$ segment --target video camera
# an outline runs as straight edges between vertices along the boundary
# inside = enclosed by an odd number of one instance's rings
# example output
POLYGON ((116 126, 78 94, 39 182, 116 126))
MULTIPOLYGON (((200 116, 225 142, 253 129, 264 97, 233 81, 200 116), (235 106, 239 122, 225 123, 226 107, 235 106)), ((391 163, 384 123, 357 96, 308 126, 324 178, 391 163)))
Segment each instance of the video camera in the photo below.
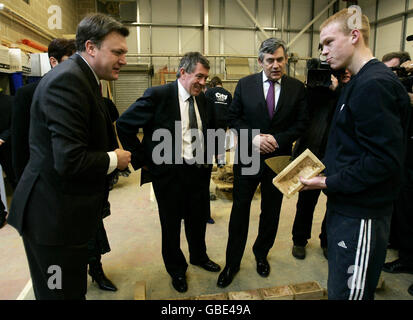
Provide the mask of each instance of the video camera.
POLYGON ((331 84, 331 74, 338 78, 345 72, 345 69, 333 70, 325 60, 324 56, 320 55, 320 59, 313 58, 307 61, 307 86, 311 88, 322 87, 330 88, 331 84))
POLYGON ((413 75, 407 71, 404 67, 391 67, 391 70, 394 71, 399 79, 405 87, 408 92, 411 93, 412 93, 413 80, 413 75))

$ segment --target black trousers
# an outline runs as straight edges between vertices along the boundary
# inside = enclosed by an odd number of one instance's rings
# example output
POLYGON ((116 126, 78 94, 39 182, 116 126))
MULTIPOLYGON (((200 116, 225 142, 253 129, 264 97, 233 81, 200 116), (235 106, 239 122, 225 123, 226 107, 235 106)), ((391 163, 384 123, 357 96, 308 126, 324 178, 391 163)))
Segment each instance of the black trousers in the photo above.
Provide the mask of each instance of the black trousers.
POLYGON ((87 243, 76 246, 50 246, 40 245, 36 243, 31 239, 23 235, 23 241, 28 261, 35 296, 37 300, 84 300, 87 289, 87 264, 88 258, 87 243))
POLYGON ((195 264, 203 263, 209 259, 206 250, 205 235, 206 231, 205 212, 206 200, 205 193, 208 169, 203 167, 198 168, 197 166, 193 165, 182 164, 173 168, 167 174, 160 177, 153 177, 153 186, 155 195, 157 200, 162 234, 162 254, 165 266, 167 271, 172 277, 184 275, 188 265, 180 246, 181 221, 184 220, 185 233, 188 243, 190 263, 195 264))
POLYGON ((11 147, 9 143, 4 143, 0 148, 0 163, 2 167, 2 169, 5 173, 7 177, 7 180, 10 184, 13 189, 15 189, 17 185, 17 183, 16 179, 12 165, 12 158, 11 147))
POLYGON ((413 266, 413 186, 406 186, 400 190, 398 199, 395 202, 392 220, 391 222, 392 224, 391 228, 393 233, 393 237, 395 237, 399 248, 399 257, 405 264, 413 266))
MULTIPOLYGON (((311 238, 311 234, 313 219, 314 212, 321 190, 309 190, 300 192, 299 193, 298 199, 296 207, 296 215, 294 221, 292 232, 294 245, 302 246, 306 246, 308 242, 307 240, 311 238)), ((327 247, 326 220, 325 215, 321 227, 321 232, 319 236, 320 240, 320 244, 323 248, 327 247)))
POLYGON ((328 261, 328 300, 370 300, 374 299, 374 294, 385 259, 388 240, 389 236, 391 215, 375 219, 362 219, 349 217, 342 215, 328 209, 327 217, 328 261))
POLYGON ((261 182, 261 211, 260 215, 258 235, 253 246, 253 252, 256 258, 266 258, 274 243, 278 227, 282 199, 283 194, 271 183, 276 174, 269 168, 266 165, 261 174, 252 176, 241 175, 240 168, 234 165, 233 205, 232 207, 229 225, 229 233, 226 254, 226 266, 236 268, 240 265, 247 241, 249 225, 251 201, 258 186, 261 182))

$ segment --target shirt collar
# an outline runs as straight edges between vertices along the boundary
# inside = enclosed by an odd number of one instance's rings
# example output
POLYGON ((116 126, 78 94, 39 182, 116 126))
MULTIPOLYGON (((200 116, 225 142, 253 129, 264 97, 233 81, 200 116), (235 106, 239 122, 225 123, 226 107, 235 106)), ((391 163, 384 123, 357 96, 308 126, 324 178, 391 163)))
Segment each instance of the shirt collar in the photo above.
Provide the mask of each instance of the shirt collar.
POLYGON ((85 58, 79 53, 81 52, 76 52, 76 54, 78 54, 86 63, 91 70, 97 82, 98 86, 100 85, 100 81, 98 77, 93 69, 89 64, 85 58))
POLYGON ((191 96, 183 86, 179 80, 179 78, 177 79, 178 85, 178 93, 182 100, 183 102, 187 101, 187 99, 191 96))
MULTIPOLYGON (((262 71, 263 79, 263 83, 265 83, 268 79, 268 78, 265 73, 266 72, 262 71)), ((279 83, 281 86, 281 83, 282 77, 276 82, 279 83)))

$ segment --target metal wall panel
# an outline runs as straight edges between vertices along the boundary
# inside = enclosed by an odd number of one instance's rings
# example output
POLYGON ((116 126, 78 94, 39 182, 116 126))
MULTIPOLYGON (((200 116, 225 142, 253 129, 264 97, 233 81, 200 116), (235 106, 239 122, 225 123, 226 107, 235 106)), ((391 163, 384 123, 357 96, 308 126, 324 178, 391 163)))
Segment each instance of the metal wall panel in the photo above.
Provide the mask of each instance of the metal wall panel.
POLYGON ((146 73, 138 73, 127 72, 121 73, 118 80, 113 82, 113 89, 114 87, 113 97, 117 108, 120 115, 134 102, 143 95, 144 91, 150 86, 150 76, 146 73))

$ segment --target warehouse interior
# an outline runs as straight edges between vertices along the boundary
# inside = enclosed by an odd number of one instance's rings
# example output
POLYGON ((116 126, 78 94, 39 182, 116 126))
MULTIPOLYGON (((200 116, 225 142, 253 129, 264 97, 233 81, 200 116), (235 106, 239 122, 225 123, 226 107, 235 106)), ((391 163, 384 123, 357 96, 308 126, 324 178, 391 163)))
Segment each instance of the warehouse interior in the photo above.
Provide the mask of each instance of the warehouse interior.
MULTIPOLYGON (((306 60, 319 57, 319 27, 324 20, 339 10, 356 3, 368 17, 371 25, 370 49, 379 60, 390 51, 406 51, 413 56, 413 43, 405 41, 407 36, 413 34, 413 0, 364 0, 354 1, 332 0, 120 0, 116 1, 98 0, 0 0, 0 87, 4 94, 13 95, 19 87, 43 76, 50 68, 41 64, 40 54, 53 38, 74 38, 78 22, 88 13, 99 12, 108 14, 122 21, 129 28, 127 64, 121 71, 118 81, 106 83, 104 95, 112 99, 121 114, 150 87, 174 81, 180 58, 188 51, 200 51, 210 60, 210 77, 219 76, 223 81, 224 88, 233 93, 238 80, 261 70, 256 58, 260 43, 268 37, 279 37, 287 43, 289 58, 287 74, 302 81, 306 81, 306 60), (9 60, 9 68, 5 68, 2 58, 9 60), (10 50, 14 52, 11 59, 10 50)), ((110 193, 111 214, 104 222, 112 250, 101 258, 106 274, 118 288, 117 292, 102 291, 88 278, 87 300, 134 300, 136 283, 145 283, 146 300, 187 299, 199 296, 258 289, 315 281, 323 288, 327 287, 327 262, 320 247, 319 235, 326 208, 326 196, 322 194, 315 209, 311 238, 307 247, 307 257, 300 261, 291 255, 292 242, 291 233, 297 199, 297 194, 288 200, 284 196, 276 241, 268 257, 272 271, 268 278, 262 278, 256 273, 252 245, 257 235, 260 205, 260 192, 256 192, 252 204, 248 240, 240 271, 232 284, 224 290, 216 286, 218 274, 207 272, 198 267, 190 265, 187 272, 189 290, 183 294, 175 291, 164 266, 161 254, 161 234, 157 205, 151 184, 140 185, 140 170, 134 171, 130 165, 132 173, 129 177, 121 177, 110 193)), ((26 256, 21 238, 15 229, 6 224, 0 231, 0 300, 34 300, 26 256)), ((211 214, 216 223, 207 225, 207 248, 210 258, 224 268, 229 219, 232 205, 231 188, 212 181, 211 186, 211 214)), ((376 293, 377 300, 413 300, 407 289, 413 282, 413 275, 382 273, 381 286, 376 293)), ((0 181, 1 197, 10 205, 14 193, 2 171, 0 181)), ((181 243, 183 252, 188 256, 187 242, 182 228, 181 243)), ((397 259, 397 250, 388 249, 386 261, 397 259)))

